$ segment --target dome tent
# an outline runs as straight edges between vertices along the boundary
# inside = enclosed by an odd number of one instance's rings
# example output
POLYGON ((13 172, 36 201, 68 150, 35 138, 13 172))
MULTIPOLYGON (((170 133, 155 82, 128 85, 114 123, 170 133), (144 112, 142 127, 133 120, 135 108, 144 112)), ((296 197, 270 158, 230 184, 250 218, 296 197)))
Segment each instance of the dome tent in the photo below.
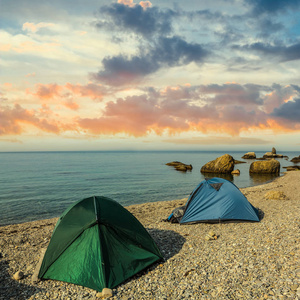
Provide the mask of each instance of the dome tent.
POLYGON ((52 279, 71 283, 88 287, 101 292, 103 288, 113 288, 124 281, 162 258, 160 251, 151 236, 139 221, 128 211, 115 201, 105 197, 96 196, 81 200, 72 205, 62 214, 55 227, 49 244, 45 254, 38 274, 38 278, 43 279, 52 279))
MULTIPOLYGON (((247 221, 260 222, 258 211, 247 199, 233 183, 225 179, 214 177, 216 178, 206 179, 197 186, 190 195, 185 206, 182 216, 177 216, 177 220, 180 224, 184 224, 200 222, 213 222, 236 221, 247 221)), ((173 213, 169 216, 168 220, 174 219, 173 213)), ((179 214, 176 210, 175 213, 179 214)))

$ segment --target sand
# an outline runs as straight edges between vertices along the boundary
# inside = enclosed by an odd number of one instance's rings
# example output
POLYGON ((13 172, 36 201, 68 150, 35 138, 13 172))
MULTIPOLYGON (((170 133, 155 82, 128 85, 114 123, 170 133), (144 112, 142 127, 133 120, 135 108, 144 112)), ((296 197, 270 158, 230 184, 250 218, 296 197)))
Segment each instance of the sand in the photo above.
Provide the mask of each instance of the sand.
MULTIPOLYGON (((112 299, 300 299, 300 248, 300 171, 292 171, 270 183, 241 190, 250 202, 264 213, 260 223, 241 223, 180 225, 163 222, 174 208, 184 204, 186 199, 150 203, 128 206, 127 209, 135 215, 151 234, 164 255, 164 261, 157 263, 114 289, 112 299), (214 230, 219 239, 211 241, 205 240, 205 236, 210 230, 214 230)), ((48 280, 32 283, 32 277, 40 257, 41 250, 47 247, 57 218, 0 227, 0 299, 96 299, 101 296, 97 291, 67 283, 48 280), (19 270, 25 274, 22 279, 16 281, 13 277, 19 270)))

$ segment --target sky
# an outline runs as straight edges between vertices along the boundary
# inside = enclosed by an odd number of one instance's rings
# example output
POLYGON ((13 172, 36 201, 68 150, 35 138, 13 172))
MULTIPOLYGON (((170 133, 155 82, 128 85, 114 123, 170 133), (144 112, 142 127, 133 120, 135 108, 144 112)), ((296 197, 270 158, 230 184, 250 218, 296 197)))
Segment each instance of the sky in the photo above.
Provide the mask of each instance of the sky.
POLYGON ((300 0, 248 0, 180 1, 158 0, 135 2, 131 0, 101 1, 69 0, 0 0, 0 151, 139 150, 271 150, 272 146, 279 150, 299 150, 300 141, 300 0))

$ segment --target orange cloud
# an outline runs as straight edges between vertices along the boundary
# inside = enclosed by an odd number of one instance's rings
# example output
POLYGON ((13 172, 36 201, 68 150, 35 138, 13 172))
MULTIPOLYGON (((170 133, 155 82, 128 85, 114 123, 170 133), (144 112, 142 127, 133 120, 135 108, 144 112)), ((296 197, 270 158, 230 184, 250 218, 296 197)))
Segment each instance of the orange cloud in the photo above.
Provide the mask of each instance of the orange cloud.
POLYGON ((118 3, 131 7, 135 6, 137 4, 133 3, 133 0, 118 0, 118 3))
MULTIPOLYGON (((66 83, 65 85, 59 85, 54 83, 52 84, 37 84, 35 87, 35 91, 27 90, 27 94, 30 94, 36 96, 42 100, 46 100, 56 98, 61 98, 62 100, 67 97, 73 97, 71 96, 82 97, 86 97, 95 100, 101 101, 108 92, 105 87, 99 84, 95 84, 91 83, 86 85, 66 83)), ((72 105, 72 106, 74 110, 74 106, 72 105)))
POLYGON ((92 83, 85 85, 76 84, 76 85, 69 83, 67 83, 64 87, 71 91, 75 94, 82 97, 88 97, 95 100, 102 100, 103 96, 107 93, 107 90, 100 84, 94 84, 92 83))
POLYGON ((0 107, 0 135, 17 135, 22 134, 24 130, 23 125, 32 125, 45 132, 50 132, 58 134, 60 131, 58 125, 43 118, 38 118, 35 114, 35 112, 24 109, 19 104, 15 104, 14 108, 4 107, 0 107))
POLYGON ((272 130, 273 132, 299 130, 300 124, 292 120, 282 120, 271 114, 267 113, 261 109, 263 102, 262 96, 258 92, 259 86, 249 86, 245 89, 242 85, 230 84, 230 86, 223 86, 215 85, 198 87, 186 86, 167 87, 158 93, 153 91, 149 95, 133 96, 123 99, 119 99, 115 102, 111 101, 107 103, 102 116, 97 118, 85 119, 78 118, 78 123, 80 127, 94 134, 111 134, 124 133, 135 136, 144 136, 152 132, 159 134, 168 132, 171 135, 175 133, 190 131, 198 131, 204 133, 224 133, 236 136, 251 129, 266 130, 272 130))
POLYGON ((60 134, 67 131, 84 132, 99 135, 109 135, 124 134, 137 137, 145 136, 151 133, 159 135, 166 134, 172 135, 183 132, 196 131, 207 134, 216 133, 237 136, 242 132, 257 130, 279 133, 300 131, 300 121, 296 117, 299 100, 286 103, 284 102, 292 96, 297 98, 297 87, 295 85, 292 90, 277 85, 272 92, 271 87, 245 86, 235 84, 223 85, 197 86, 186 85, 170 86, 161 90, 149 89, 142 95, 129 96, 105 103, 104 109, 99 114, 91 107, 90 117, 82 117, 81 109, 86 113, 85 101, 79 104, 74 100, 84 96, 94 100, 100 100, 111 92, 101 85, 90 83, 86 85, 66 83, 65 85, 49 84, 38 84, 33 92, 27 92, 43 100, 43 105, 35 110, 28 110, 17 104, 12 108, 0 106, 0 134, 22 134, 25 125, 32 125, 42 131, 60 134), (72 110, 73 122, 69 123, 67 114, 61 116, 58 109, 55 114, 52 110, 55 100, 72 110), (276 93, 277 108, 268 113, 266 108, 276 93))
POLYGON ((149 1, 142 1, 138 4, 144 8, 142 9, 148 9, 146 8, 152 7, 152 3, 149 1))
MULTIPOLYGON (((56 84, 37 84, 36 87, 36 92, 31 94, 34 95, 41 99, 49 99, 53 98, 57 96, 60 96, 60 92, 61 92, 63 88, 60 86, 56 84)), ((30 91, 27 92, 30 93, 30 91)))
POLYGON ((69 100, 63 103, 66 107, 67 107, 72 110, 77 110, 79 109, 79 105, 73 101, 71 100, 69 100))
MULTIPOLYGON (((118 3, 131 7, 133 7, 137 4, 132 1, 134 0, 118 0, 118 3)), ((146 9, 152 6, 152 3, 149 1, 142 1, 138 4, 145 9, 146 9)))

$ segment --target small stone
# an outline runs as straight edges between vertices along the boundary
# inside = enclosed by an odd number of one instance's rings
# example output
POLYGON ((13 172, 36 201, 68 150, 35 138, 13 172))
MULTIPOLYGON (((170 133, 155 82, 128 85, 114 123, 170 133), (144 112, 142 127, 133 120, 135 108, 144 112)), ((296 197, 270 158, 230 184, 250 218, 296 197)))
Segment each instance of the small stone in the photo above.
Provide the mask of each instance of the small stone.
POLYGON ((211 230, 207 233, 211 236, 214 237, 216 235, 214 231, 212 230, 211 230))
POLYGON ((234 170, 230 173, 233 175, 240 175, 240 170, 238 169, 234 170))
POLYGON ((19 271, 17 272, 13 275, 13 278, 16 280, 20 280, 24 277, 24 273, 21 271, 19 271))
POLYGON ((97 292, 99 293, 96 293, 96 298, 101 298, 102 297, 102 293, 101 292, 97 292))
POLYGON ((102 291, 102 297, 105 298, 109 298, 113 296, 112 290, 108 288, 104 288, 102 291))
POLYGON ((282 200, 287 199, 286 195, 281 191, 270 191, 268 192, 264 195, 265 200, 266 199, 271 200, 282 200))

